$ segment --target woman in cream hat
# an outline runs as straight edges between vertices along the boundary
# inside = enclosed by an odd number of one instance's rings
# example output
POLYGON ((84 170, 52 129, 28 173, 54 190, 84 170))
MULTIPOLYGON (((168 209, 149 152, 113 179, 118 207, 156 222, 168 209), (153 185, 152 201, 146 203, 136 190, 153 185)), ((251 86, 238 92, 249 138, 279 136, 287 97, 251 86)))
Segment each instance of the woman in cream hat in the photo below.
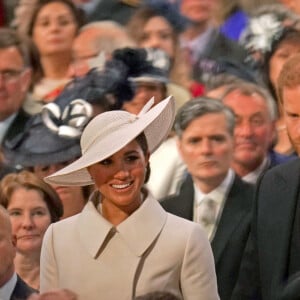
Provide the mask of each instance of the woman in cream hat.
POLYGON ((143 186, 149 172, 148 162, 149 156, 164 140, 172 126, 174 118, 174 99, 168 98, 151 108, 153 101, 149 101, 138 115, 131 114, 125 111, 112 111, 103 113, 96 117, 86 126, 81 137, 82 156, 76 161, 45 179, 48 183, 62 185, 86 185, 95 184, 97 191, 92 196, 81 213, 50 226, 45 235, 42 250, 40 288, 41 292, 59 288, 66 288, 74 291, 80 300, 130 300, 137 296, 150 292, 164 290, 186 300, 219 300, 212 253, 209 243, 200 225, 177 217, 165 212, 160 205, 143 186))

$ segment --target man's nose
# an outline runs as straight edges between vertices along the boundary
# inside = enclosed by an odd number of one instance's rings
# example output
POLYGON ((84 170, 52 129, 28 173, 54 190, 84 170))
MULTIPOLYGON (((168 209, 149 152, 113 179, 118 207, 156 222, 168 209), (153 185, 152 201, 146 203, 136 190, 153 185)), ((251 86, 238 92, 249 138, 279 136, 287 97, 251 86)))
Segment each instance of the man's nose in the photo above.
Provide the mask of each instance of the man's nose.
POLYGON ((246 136, 252 136, 253 133, 253 129, 250 123, 248 122, 243 122, 243 123, 236 126, 236 132, 240 135, 248 137, 246 136))
POLYGON ((210 140, 206 139, 205 139, 201 142, 200 149, 200 150, 202 154, 211 154, 212 152, 212 144, 210 140))

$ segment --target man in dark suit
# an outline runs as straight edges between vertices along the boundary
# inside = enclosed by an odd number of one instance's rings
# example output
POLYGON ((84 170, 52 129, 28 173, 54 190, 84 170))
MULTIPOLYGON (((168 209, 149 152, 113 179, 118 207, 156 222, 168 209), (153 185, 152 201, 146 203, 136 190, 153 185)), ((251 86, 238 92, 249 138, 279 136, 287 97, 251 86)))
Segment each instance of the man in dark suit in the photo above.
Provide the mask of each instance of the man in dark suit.
POLYGON ((223 64, 219 59, 239 64, 243 63, 247 55, 245 49, 237 43, 229 39, 222 34, 219 29, 214 26, 214 14, 219 0, 182 0, 180 3, 180 10, 183 15, 191 21, 189 23, 181 37, 181 44, 183 49, 186 50, 193 68, 193 75, 195 80, 206 83, 210 75, 220 68, 223 64))
POLYGON ((25 300, 30 295, 36 291, 31 288, 15 273, 14 268, 14 260, 16 252, 15 245, 16 242, 15 237, 12 236, 12 231, 10 222, 8 214, 4 208, 0 205, 0 271, 0 299, 19 300, 25 300))
POLYGON ((242 181, 230 168, 233 153, 234 143, 233 135, 235 120, 233 112, 219 101, 211 98, 200 97, 183 105, 178 111, 175 121, 175 130, 178 137, 178 148, 189 172, 182 184, 178 194, 164 199, 161 204, 168 212, 202 224, 210 239, 215 260, 219 294, 222 300, 226 300, 230 298, 237 277, 241 259, 250 229, 250 215, 253 192, 253 186, 242 181), (206 199, 208 199, 208 209, 206 209, 206 199))
POLYGON ((236 124, 234 132, 235 142, 234 154, 232 164, 233 169, 243 180, 251 183, 255 183, 261 174, 270 168, 294 158, 293 156, 288 156, 282 155, 270 150, 276 134, 275 129, 275 123, 277 119, 277 112, 276 103, 268 91, 264 88, 255 84, 243 81, 239 81, 228 86, 225 92, 221 98, 222 102, 233 110, 236 116, 236 124))
MULTIPOLYGON (((29 46, 26 41, 21 38, 14 30, 6 28, 1 28, 0 31, 0 146, 2 146, 5 141, 11 142, 11 141, 19 138, 30 118, 30 114, 28 113, 22 108, 28 93, 31 81, 30 53, 29 46)), ((5 162, 0 159, 0 178, 2 178, 4 174, 17 171, 13 167, 7 166, 7 162, 5 162)))
POLYGON ((30 116, 22 108, 30 86, 31 80, 30 56, 28 44, 12 29, 1 28, 0 31, 0 144, 2 144, 4 139, 10 139, 16 136, 23 130, 30 116))
MULTIPOLYGON (((258 183, 254 205, 254 211, 251 231, 243 259, 238 282, 234 291, 232 299, 241 300, 247 299, 264 300, 299 299, 300 291, 300 197, 299 193, 300 187, 299 179, 300 175, 300 161, 298 157, 297 159, 282 165, 273 168, 265 173, 258 183)), ((298 54, 288 60, 283 67, 278 80, 278 93, 288 134, 296 152, 299 156, 300 150, 300 55, 298 54)))

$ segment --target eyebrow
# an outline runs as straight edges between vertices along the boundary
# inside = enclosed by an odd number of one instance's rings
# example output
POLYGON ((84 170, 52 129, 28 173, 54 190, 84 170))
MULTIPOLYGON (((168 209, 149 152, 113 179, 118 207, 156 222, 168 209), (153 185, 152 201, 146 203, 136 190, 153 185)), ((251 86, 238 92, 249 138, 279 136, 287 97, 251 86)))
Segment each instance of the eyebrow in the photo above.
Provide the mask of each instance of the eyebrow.
MULTIPOLYGON (((42 206, 38 206, 36 207, 30 208, 30 210, 43 209, 47 209, 47 207, 42 206)), ((24 208, 18 207, 19 206, 10 208, 6 209, 9 211, 12 210, 16 210, 16 209, 20 210, 24 210, 24 208)))
POLYGON ((138 151, 136 150, 130 150, 124 153, 125 155, 134 154, 138 153, 138 151))

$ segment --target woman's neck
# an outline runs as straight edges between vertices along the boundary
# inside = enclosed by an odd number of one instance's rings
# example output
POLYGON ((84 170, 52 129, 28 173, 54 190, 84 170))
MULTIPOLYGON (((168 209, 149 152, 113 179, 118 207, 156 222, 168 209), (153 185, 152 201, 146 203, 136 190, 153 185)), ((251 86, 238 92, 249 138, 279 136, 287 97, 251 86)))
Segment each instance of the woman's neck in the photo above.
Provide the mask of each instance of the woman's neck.
POLYGON ((143 197, 142 198, 142 194, 141 193, 141 197, 135 201, 133 201, 130 205, 122 207, 114 205, 110 200, 103 199, 101 202, 102 203, 101 208, 101 212, 102 216, 115 226, 119 225, 121 223, 126 219, 135 211, 141 206, 143 197))
POLYGON ((68 54, 62 53, 63 54, 50 55, 41 57, 41 63, 43 71, 44 77, 44 78, 55 79, 61 79, 68 78, 68 74, 69 68, 71 61, 71 56, 68 52, 68 54))
POLYGON ((17 253, 14 262, 15 266, 15 270, 18 275, 31 287, 38 290, 39 289, 39 285, 40 263, 40 253, 37 253, 30 256, 24 255, 20 253, 17 253))

